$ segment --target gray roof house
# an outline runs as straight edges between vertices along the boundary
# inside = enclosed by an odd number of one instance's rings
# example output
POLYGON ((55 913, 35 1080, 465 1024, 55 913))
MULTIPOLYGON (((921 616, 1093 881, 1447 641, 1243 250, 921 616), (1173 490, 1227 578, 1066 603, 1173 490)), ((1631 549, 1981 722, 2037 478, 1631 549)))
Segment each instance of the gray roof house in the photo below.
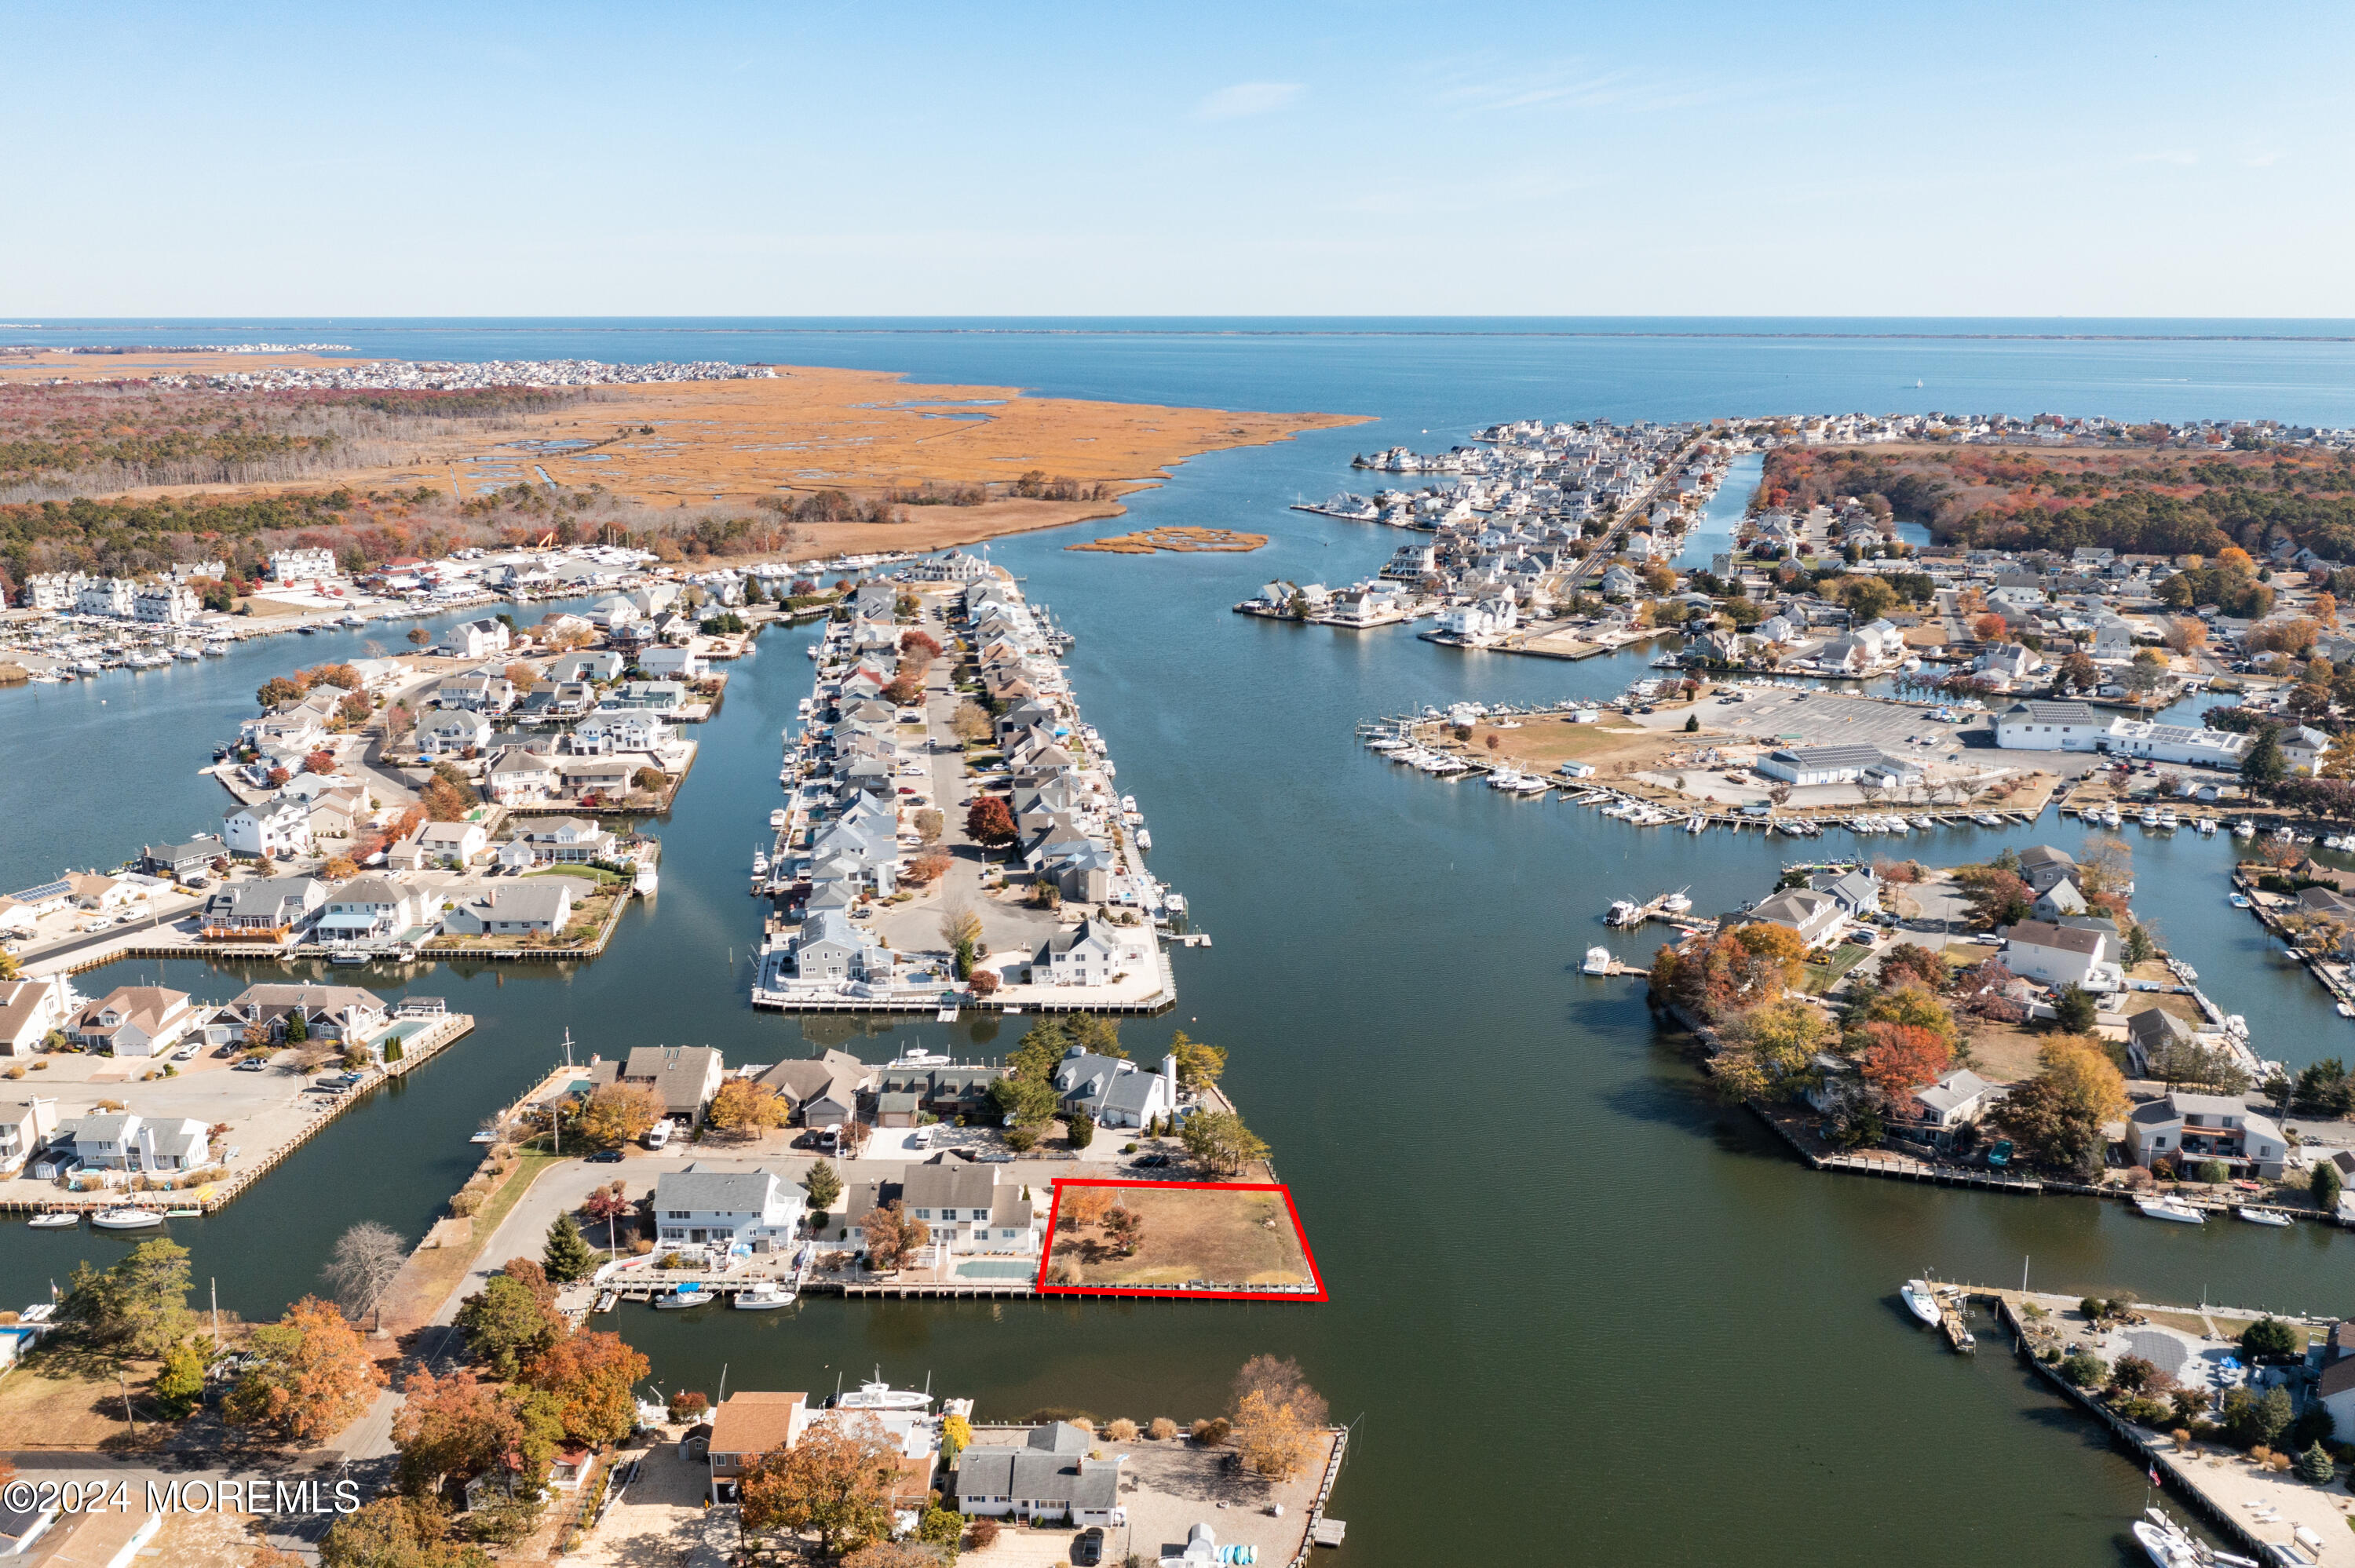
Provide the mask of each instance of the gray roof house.
POLYGON ((625 1062, 591 1060, 591 1080, 597 1084, 622 1082, 652 1088, 664 1099, 667 1115, 687 1118, 697 1126, 725 1076, 720 1050, 714 1047, 634 1047, 625 1062))
POLYGON ((783 1097, 805 1125, 815 1128, 841 1126, 857 1115, 859 1094, 868 1082, 874 1069, 846 1052, 829 1049, 820 1057, 783 1062, 768 1068, 755 1081, 783 1097))
POLYGON ((1779 924, 1795 930, 1810 947, 1824 940, 1837 930, 1845 913, 1840 902, 1832 894, 1807 889, 1792 889, 1764 899, 1747 913, 1749 921, 1779 924))
POLYGON ((791 1243, 802 1222, 806 1202, 801 1191, 763 1168, 749 1171, 714 1171, 692 1164, 681 1171, 661 1174, 655 1188, 654 1209, 661 1243, 675 1245, 744 1245, 758 1248, 791 1243))
POLYGON ((2281 1176, 2288 1147, 2279 1127, 2270 1118, 2250 1111, 2246 1098, 2177 1092, 2136 1107, 2126 1121, 2126 1143, 2137 1163, 2146 1166, 2161 1158, 2175 1163, 2215 1160, 2267 1179, 2281 1176))
POLYGON ((1093 1439, 1073 1425, 1060 1422, 1030 1431, 1021 1446, 976 1445, 963 1450, 956 1471, 957 1508, 967 1516, 1009 1517, 1021 1520, 1065 1520, 1078 1526, 1121 1523, 1125 1514, 1118 1503, 1121 1458, 1089 1459, 1093 1439))
POLYGON ((1160 1074, 1142 1072, 1133 1061, 1095 1055, 1073 1045, 1056 1066, 1051 1078, 1066 1112, 1084 1112, 1104 1127, 1137 1128, 1171 1112, 1176 1107, 1174 1056, 1165 1056, 1160 1074))
POLYGON ((2128 1062, 2137 1075, 2147 1075, 2154 1059, 2169 1046, 2187 1045, 2196 1038, 2196 1033, 2187 1022, 2155 1006, 2129 1016, 2126 1021, 2128 1062))

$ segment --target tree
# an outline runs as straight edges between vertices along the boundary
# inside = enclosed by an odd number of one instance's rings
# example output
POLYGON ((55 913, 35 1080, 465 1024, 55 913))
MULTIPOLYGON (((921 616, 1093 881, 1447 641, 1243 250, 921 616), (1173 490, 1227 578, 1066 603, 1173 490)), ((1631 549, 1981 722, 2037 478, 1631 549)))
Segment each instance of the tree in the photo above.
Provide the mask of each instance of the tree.
POLYGON ((339 881, 347 880, 358 874, 359 868, 357 863, 348 855, 336 855, 327 860, 322 869, 326 879, 339 881))
POLYGON ((1955 868, 1955 876, 1977 923, 1990 927, 2009 926, 2030 916, 2036 895, 2027 883, 2010 870, 1996 866, 1966 866, 1955 868))
POLYGON ((308 1042, 307 1008, 299 1003, 289 1008, 284 1016, 284 1042, 290 1045, 303 1044, 308 1042))
POLYGON ((871 1266, 878 1272, 894 1272, 932 1242, 929 1225, 908 1211, 902 1202, 896 1200, 887 1205, 879 1205, 868 1212, 860 1227, 871 1266))
POLYGON ((2095 998, 2078 984, 2072 982, 2054 993, 2053 1003, 2058 1022, 2062 1029, 2073 1033, 2084 1033, 2094 1027, 2099 1011, 2095 998))
POLYGON ((1178 1078, 1181 1088, 1195 1094, 1205 1092, 1214 1085, 1222 1074, 1227 1055, 1227 1049, 1192 1040, 1181 1030, 1173 1034, 1168 1052, 1176 1057, 1178 1078))
POLYGON ((922 808, 914 812, 911 823, 921 842, 928 846, 937 844, 944 831, 945 818, 942 811, 933 808, 922 808))
POLYGON ((583 1330, 572 1334, 543 1351, 526 1371, 525 1382, 552 1396, 564 1436, 577 1442, 596 1445, 618 1443, 636 1424, 636 1401, 632 1388, 651 1371, 648 1359, 611 1332, 583 1330))
POLYGON ((1263 1354, 1246 1361, 1235 1379, 1231 1440, 1248 1465, 1259 1474, 1276 1479, 1287 1478, 1302 1467, 1315 1448, 1315 1431, 1326 1423, 1327 1403, 1306 1384, 1297 1361, 1263 1354))
POLYGON ((1268 1146, 1248 1129, 1241 1117, 1232 1112, 1202 1110, 1188 1118, 1180 1135, 1190 1156, 1206 1169, 1220 1174, 1233 1174, 1267 1155, 1268 1146))
POLYGON ((643 1086, 614 1083, 598 1086, 581 1107, 574 1120, 574 1132, 584 1140, 602 1148, 617 1148, 644 1136, 666 1112, 666 1103, 655 1090, 643 1086))
POLYGON ((420 791, 420 799, 431 821, 440 822, 463 821, 473 803, 465 791, 443 779, 437 777, 427 781, 420 791))
POLYGON ((550 1398, 485 1383, 471 1369, 461 1369, 442 1379, 422 1369, 408 1377, 391 1435, 400 1455, 399 1485, 413 1496, 432 1496, 448 1482, 463 1483, 507 1465, 511 1455, 531 1475, 540 1474, 564 1433, 550 1398))
POLYGON ((194 1339, 184 1339, 169 1348, 154 1384, 155 1395, 171 1418, 183 1418, 194 1410, 201 1397, 206 1379, 207 1359, 194 1339))
POLYGON ((587 1277, 598 1267, 599 1257, 583 1238, 577 1224, 570 1213, 559 1213, 549 1227, 543 1261, 548 1277, 561 1285, 587 1277))
POLYGON ((338 1238, 323 1273, 346 1309, 355 1319, 378 1313, 378 1326, 381 1327, 380 1305, 408 1258, 403 1238, 388 1227, 371 1221, 353 1224, 338 1238))
POLYGON ((2288 771, 2287 760, 2280 746, 2276 731, 2269 726, 2258 731, 2242 766, 2241 774, 2244 783, 2254 788, 2266 788, 2279 783, 2288 771))
POLYGON ((727 1080, 715 1096, 706 1115, 709 1126, 729 1136, 753 1137, 764 1128, 784 1126, 790 1115, 790 1107, 783 1097, 751 1079, 738 1078, 727 1080))
POLYGON ((994 795, 980 795, 974 800, 968 810, 965 829, 968 836, 978 843, 992 847, 1011 842, 1017 837, 1017 826, 1008 802, 1005 798, 994 795))
POLYGON ((398 742, 412 731, 416 724, 415 713, 405 702, 396 703, 386 710, 384 717, 385 733, 389 741, 398 742))
POLYGON ((981 956, 980 944, 984 931, 981 916, 968 906, 959 903, 950 906, 941 916, 940 928, 943 942, 953 954, 955 972, 959 979, 969 978, 975 960, 981 956))
POLYGON ((1864 1052, 1859 1065, 1864 1080, 1885 1094, 1895 1097, 1934 1081, 1947 1069, 1953 1053, 1947 1042, 1928 1029, 1902 1024, 1873 1022, 1864 1028, 1872 1042, 1864 1052))
POLYGON ((468 1354, 501 1378, 513 1378, 543 1351, 569 1331, 566 1324, 527 1283, 507 1274, 489 1278, 483 1288, 464 1298, 455 1321, 464 1337, 468 1354))
POLYGON ((275 676, 266 681, 257 691, 256 699, 259 705, 266 712, 274 710, 285 704, 298 701, 303 694, 303 688, 296 681, 283 676, 275 676))
POLYGON ((336 769, 336 758, 331 751, 322 748, 308 753, 304 758, 304 770, 307 774, 325 776, 333 774, 336 769))
POLYGON ((2178 654, 2186 654, 2207 645, 2210 631, 2205 623, 2194 617, 2179 617, 2171 620, 2163 638, 2164 645, 2178 654))
POLYGON ((2127 1107, 2121 1074, 2097 1042, 2076 1035, 2051 1036, 2040 1051, 2041 1071, 2015 1086, 1996 1112, 1997 1118, 2032 1161, 2089 1176, 2102 1170, 2105 1150, 2103 1125, 2124 1115, 2127 1107))
POLYGON ((1717 1090, 1728 1099, 1741 1101, 1774 1096, 1803 1080, 1811 1069, 1812 1058, 1831 1033, 1829 1026, 1819 1011, 1795 999, 1784 999, 1742 1012, 1728 1020, 1721 1032, 1723 1046, 1710 1065, 1717 1090))
POLYGON ((825 1553, 834 1556, 890 1534, 890 1502, 899 1473, 899 1447, 872 1415, 862 1414, 849 1420, 837 1412, 813 1422, 797 1444, 766 1452, 740 1481, 740 1527, 747 1537, 783 1532, 815 1532, 825 1553))
POLYGON ((1116 1255, 1125 1258, 1134 1256, 1141 1246, 1145 1230, 1145 1222, 1141 1213, 1124 1204, 1115 1203, 1105 1215, 1106 1234, 1116 1255))
POLYGON ((421 647, 432 641, 432 633, 422 626, 413 627, 407 635, 408 641, 416 646, 421 647))
POLYGON ((102 1272, 80 1263, 73 1273, 61 1315, 95 1343, 123 1355, 144 1358, 160 1356, 191 1331, 196 1321, 185 1300, 192 1284, 186 1247, 159 1238, 138 1245, 130 1255, 102 1272))
POLYGON ((2308 1184, 2310 1194, 2316 1205, 2327 1214, 2336 1214, 2343 1184, 2337 1166, 2331 1160, 2318 1160, 2311 1169, 2308 1184))
POLYGON ((994 733, 989 715, 977 705, 968 700, 959 705, 949 721, 950 732, 962 742, 969 746, 986 742, 994 733))
POLYGON ((2301 1452, 2295 1464, 2295 1471, 2300 1479, 2316 1486, 2328 1486, 2335 1479, 2336 1468, 2332 1457, 2318 1439, 2301 1452))
POLYGON ((1991 612, 1976 617, 1970 626, 1975 638, 1983 642, 2000 642, 2009 635, 2009 624, 2001 615, 1991 612))
POLYGON ((290 1307, 278 1323, 254 1329, 250 1348, 255 1359, 229 1398, 225 1413, 235 1425, 266 1429, 301 1444, 319 1443, 365 1412, 373 1393, 389 1380, 368 1355, 363 1339, 334 1305, 307 1296, 290 1307))
POLYGON ((818 1212, 827 1212, 841 1195, 842 1183, 839 1176, 832 1165, 821 1160, 812 1166, 803 1182, 811 1210, 818 1212))
POLYGON ((2242 1332, 2239 1341, 2243 1353, 2253 1360, 2286 1360, 2302 1353, 2295 1330, 2288 1324, 2266 1315, 2249 1324, 2242 1332))
POLYGON ((451 1540, 448 1511, 437 1500, 385 1494, 336 1520, 321 1541, 318 1556, 323 1568, 491 1568, 492 1558, 478 1546, 451 1540))
POLYGON ((1086 1111, 1075 1111, 1065 1116, 1066 1139, 1070 1147, 1075 1150, 1084 1150, 1092 1144, 1095 1129, 1095 1121, 1086 1111))
POLYGON ((660 768, 646 765, 636 770, 632 779, 633 788, 641 792, 650 794, 660 794, 668 785, 668 776, 660 768))
POLYGON ((969 1419, 964 1415, 952 1414, 943 1418, 941 1425, 940 1444, 944 1459, 953 1462, 958 1453, 972 1443, 973 1432, 969 1419))

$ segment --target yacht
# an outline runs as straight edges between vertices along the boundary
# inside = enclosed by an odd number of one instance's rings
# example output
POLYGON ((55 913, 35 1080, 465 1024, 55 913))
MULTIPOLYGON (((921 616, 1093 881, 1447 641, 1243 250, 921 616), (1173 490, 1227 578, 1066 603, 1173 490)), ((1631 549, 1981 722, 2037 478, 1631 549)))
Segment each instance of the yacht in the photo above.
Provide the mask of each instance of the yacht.
POLYGON ((650 864, 642 863, 637 867, 633 879, 633 891, 640 896, 653 897, 658 891, 658 875, 655 867, 650 864))
POLYGON ((932 1404, 932 1395, 914 1391, 894 1390, 880 1378, 879 1368, 877 1376, 849 1393, 837 1393, 831 1407, 840 1410, 922 1411, 932 1404))
POLYGON ((770 863, 767 854, 757 847, 752 861, 752 873, 755 876, 763 875, 768 872, 770 863))
POLYGON ((681 1309, 709 1304, 715 1298, 715 1293, 703 1286, 679 1286, 655 1298, 653 1304, 658 1309, 681 1309))
POLYGON ((2231 831, 2235 838, 2245 840, 2253 838, 2255 832, 2254 825, 2245 819, 2235 823, 2231 831))
POLYGON ((2164 830, 2171 832, 2179 830, 2181 824, 2178 815, 2171 808, 2160 811, 2158 819, 2159 826, 2164 830))
POLYGON ((1708 824, 1705 817, 1697 811, 1689 817, 1685 825, 1687 832, 1691 834, 1699 834, 1705 831, 1708 824))
MULTIPOLYGON (((1590 975, 1607 975, 1610 971, 1614 957, 1609 948, 1602 946, 1595 946, 1587 949, 1582 968, 1583 973, 1590 975)), ((42 1223, 37 1219, 36 1224, 42 1223)))
POLYGON ((2190 1537, 2178 1528, 2157 1524, 2143 1519, 2132 1524, 2132 1533, 2156 1568, 2205 1568, 2200 1553, 2190 1537))
POLYGON ((1148 829, 1139 828, 1136 834, 1136 842, 1139 851, 1149 852, 1152 846, 1151 835, 1148 829))
POLYGON ((1943 1319, 1942 1310, 1932 1289, 1923 1279, 1911 1279, 1901 1287, 1901 1297, 1911 1313, 1926 1326, 1938 1327, 1943 1319))
POLYGON ((1974 814, 1972 820, 1978 825, 1988 827, 2001 827, 2001 820, 1989 812, 1982 811, 1974 814))
POLYGON ((2218 823, 2214 819, 2203 817, 2197 820, 2194 824, 2198 832, 2204 836, 2212 836, 2218 832, 2218 823))
POLYGON ((2145 1217, 2182 1224, 2201 1224, 2205 1223, 2205 1214, 2175 1196, 2137 1198, 2136 1205, 2145 1217))
POLYGON ((1639 906, 1631 901, 1622 899, 1614 901, 1606 913, 1606 924, 1615 927, 1623 927, 1637 924, 1642 914, 1639 906))
POLYGON ((1682 915, 1689 912, 1693 904, 1683 888, 1660 897, 1659 907, 1663 912, 1671 915, 1682 915))
POLYGON ((1933 830, 1936 824, 1928 816, 1917 815, 1911 819, 1912 824, 1915 829, 1925 832, 1933 830))
POLYGON ((770 812, 769 824, 773 830, 783 830, 787 824, 790 816, 786 808, 778 808, 770 812))
POLYGON ((94 1228, 112 1230, 133 1230, 156 1227, 163 1224, 163 1214, 150 1209, 124 1206, 102 1210, 92 1216, 91 1223, 94 1228))
POLYGON ((2258 1210, 2245 1205, 2235 1210, 2238 1218, 2250 1223, 2274 1228, 2286 1228, 2293 1225, 2293 1221, 2286 1214, 2258 1210))
POLYGON ((2120 812, 2114 806, 2105 810, 2101 815, 2101 821, 2105 827, 2115 830, 2123 826, 2123 819, 2120 812))

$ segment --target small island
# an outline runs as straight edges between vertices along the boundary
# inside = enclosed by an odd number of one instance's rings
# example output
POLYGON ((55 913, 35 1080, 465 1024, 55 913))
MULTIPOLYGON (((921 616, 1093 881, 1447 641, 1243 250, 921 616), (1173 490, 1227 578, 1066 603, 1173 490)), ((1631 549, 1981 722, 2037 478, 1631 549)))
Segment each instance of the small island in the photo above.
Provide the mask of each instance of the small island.
POLYGON ((1164 526, 1123 535, 1106 537, 1066 546, 1068 550, 1149 556, 1158 551, 1247 553, 1266 546, 1269 535, 1216 528, 1191 526, 1164 526))

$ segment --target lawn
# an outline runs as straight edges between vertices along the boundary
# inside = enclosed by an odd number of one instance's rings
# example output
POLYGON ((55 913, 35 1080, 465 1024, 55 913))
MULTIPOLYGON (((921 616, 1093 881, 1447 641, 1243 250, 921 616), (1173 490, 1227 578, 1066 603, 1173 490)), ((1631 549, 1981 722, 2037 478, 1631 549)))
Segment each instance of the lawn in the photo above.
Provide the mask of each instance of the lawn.
POLYGON ((1828 955, 1825 962, 1805 965, 1806 982, 1809 991, 1820 995, 1828 991, 1873 951, 1871 948, 1850 943, 1844 943, 1828 955))
POLYGON ((1117 1182, 1060 1183, 1060 1211, 1050 1244, 1047 1275, 1051 1283, 1101 1287, 1165 1287, 1206 1283, 1227 1288, 1312 1285, 1316 1280, 1302 1240, 1283 1192, 1214 1186, 1160 1187, 1117 1182), (1108 1193, 1114 1211, 1125 1208, 1143 1223, 1134 1255, 1121 1256, 1108 1218, 1084 1218, 1091 1193, 1108 1193))

